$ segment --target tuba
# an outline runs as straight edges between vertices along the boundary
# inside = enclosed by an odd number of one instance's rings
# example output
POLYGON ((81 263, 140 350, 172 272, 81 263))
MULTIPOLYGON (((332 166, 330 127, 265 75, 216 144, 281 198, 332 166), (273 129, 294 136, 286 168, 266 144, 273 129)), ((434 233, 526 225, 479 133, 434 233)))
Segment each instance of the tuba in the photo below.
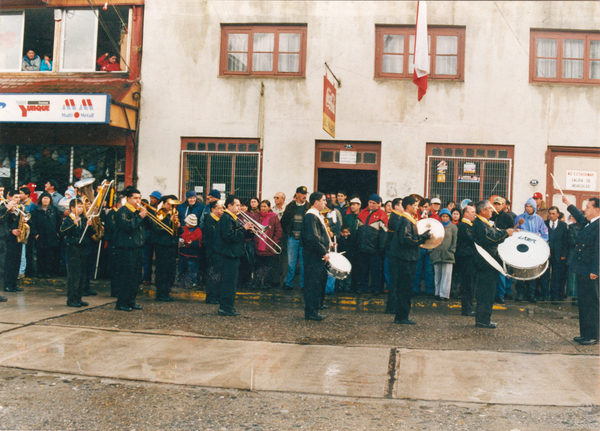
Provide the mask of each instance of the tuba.
POLYGON ((90 204, 89 209, 86 210, 86 218, 91 219, 95 232, 92 238, 95 241, 100 241, 104 234, 104 230, 99 216, 102 209, 102 206, 108 195, 114 181, 109 182, 104 180, 101 185, 101 189, 98 194, 94 196, 93 184, 96 178, 88 178, 75 183, 74 187, 79 188, 82 193, 82 201, 86 209, 89 203, 90 204))

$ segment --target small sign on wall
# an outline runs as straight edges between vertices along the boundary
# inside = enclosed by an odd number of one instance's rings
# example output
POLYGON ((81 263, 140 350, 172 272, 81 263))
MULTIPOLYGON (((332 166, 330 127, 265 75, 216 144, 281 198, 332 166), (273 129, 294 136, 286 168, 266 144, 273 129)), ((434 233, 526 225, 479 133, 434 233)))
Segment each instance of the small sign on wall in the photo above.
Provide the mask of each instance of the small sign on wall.
POLYGON ((341 164, 356 164, 357 156, 357 152, 355 151, 340 151, 340 155, 339 162, 341 164))
POLYGON ((194 190, 197 194, 202 194, 203 192, 203 186, 196 186, 195 185, 194 190))
POLYGON ((592 171, 588 171, 566 170, 566 190, 596 191, 597 177, 597 173, 592 171))
POLYGON ((444 174, 437 174, 437 182, 440 183, 445 183, 446 181, 446 175, 444 174))
POLYGON ((220 192, 224 193, 226 190, 226 184, 224 183, 213 183, 213 189, 217 190, 220 192))

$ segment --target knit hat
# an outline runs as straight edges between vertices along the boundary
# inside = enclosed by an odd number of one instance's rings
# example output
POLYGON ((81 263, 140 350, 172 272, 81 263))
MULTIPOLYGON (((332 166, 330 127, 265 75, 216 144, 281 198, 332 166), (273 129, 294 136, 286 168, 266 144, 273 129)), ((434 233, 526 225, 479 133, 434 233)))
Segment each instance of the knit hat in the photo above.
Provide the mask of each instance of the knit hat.
POLYGON ((185 219, 185 223, 189 225, 194 227, 197 226, 197 216, 194 214, 189 214, 185 219))
POLYGON ((154 191, 149 195, 152 197, 157 198, 155 199, 160 200, 162 198, 162 194, 158 191, 154 191))
POLYGON ((378 202, 376 203, 381 203, 381 199, 379 195, 375 194, 371 194, 373 195, 370 195, 368 200, 371 201, 378 202))
POLYGON ((221 199, 221 194, 219 190, 214 189, 209 192, 209 196, 213 197, 217 199, 221 199))
POLYGON ((193 190, 188 190, 190 191, 186 192, 186 196, 185 194, 186 199, 193 197, 196 197, 197 196, 195 191, 193 190))
POLYGON ((439 213, 439 215, 440 217, 445 214, 449 216, 451 219, 451 214, 450 210, 446 209, 448 208, 443 208, 439 213))
POLYGON ((47 192, 45 191, 41 193, 38 199, 38 203, 39 201, 41 205, 41 200, 43 197, 47 197, 50 198, 50 204, 53 204, 53 201, 51 195, 47 192))

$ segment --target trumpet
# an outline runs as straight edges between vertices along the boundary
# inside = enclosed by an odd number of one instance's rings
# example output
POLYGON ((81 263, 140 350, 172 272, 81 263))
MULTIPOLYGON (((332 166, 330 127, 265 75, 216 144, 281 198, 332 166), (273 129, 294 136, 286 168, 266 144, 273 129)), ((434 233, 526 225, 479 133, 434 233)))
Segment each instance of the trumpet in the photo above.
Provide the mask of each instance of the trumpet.
MULTIPOLYGON (((16 204, 13 209, 15 210, 15 212, 24 218, 24 222, 28 222, 31 216, 30 214, 24 211, 24 207, 20 204, 16 204)), ((7 200, 0 196, 0 203, 7 205, 7 200)))
POLYGON ((165 230, 175 237, 176 231, 162 222, 168 213, 166 210, 160 209, 155 208, 148 204, 142 201, 138 208, 140 209, 144 207, 149 210, 152 210, 147 212, 147 216, 159 227, 165 230))
POLYGON ((237 215, 238 219, 244 224, 247 223, 251 223, 251 229, 252 233, 265 243, 265 244, 270 250, 276 254, 280 254, 282 251, 281 247, 271 238, 265 233, 269 226, 264 226, 260 224, 246 213, 240 211, 237 215))

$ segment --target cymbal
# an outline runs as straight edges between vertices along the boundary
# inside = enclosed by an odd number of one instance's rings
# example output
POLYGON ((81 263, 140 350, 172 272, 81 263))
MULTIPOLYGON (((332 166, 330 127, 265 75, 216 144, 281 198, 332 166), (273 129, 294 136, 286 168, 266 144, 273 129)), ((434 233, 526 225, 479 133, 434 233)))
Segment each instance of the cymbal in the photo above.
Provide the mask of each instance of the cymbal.
POLYGON ((419 220, 416 225, 418 234, 422 234, 429 229, 431 237, 424 243, 419 246, 426 249, 433 249, 440 245, 443 240, 445 235, 445 231, 444 227, 441 222, 435 219, 431 218, 419 220))

